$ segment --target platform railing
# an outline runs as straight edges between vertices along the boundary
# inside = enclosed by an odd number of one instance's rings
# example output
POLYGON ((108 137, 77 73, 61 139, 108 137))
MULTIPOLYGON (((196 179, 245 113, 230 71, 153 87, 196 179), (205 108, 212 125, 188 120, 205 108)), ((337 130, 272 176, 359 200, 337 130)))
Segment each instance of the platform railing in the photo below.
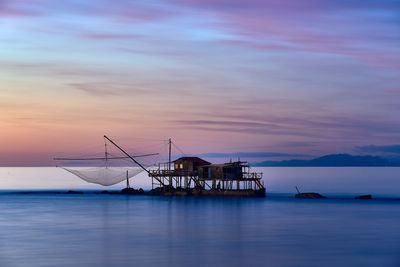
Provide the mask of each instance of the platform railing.
POLYGON ((263 173, 259 173, 255 172, 249 173, 245 172, 244 174, 243 172, 243 178, 246 179, 262 179, 263 173))
POLYGON ((159 176, 196 176, 199 174, 195 171, 175 170, 159 169, 158 169, 156 170, 151 170, 152 175, 159 176))
MULTIPOLYGON (((177 170, 158 169, 156 170, 150 170, 151 174, 155 176, 166 176, 164 177, 171 176, 197 176, 199 172, 195 171, 177 170)), ((257 179, 257 180, 261 180, 263 176, 263 173, 251 172, 252 173, 247 172, 243 172, 241 175, 240 179, 252 180, 257 179)), ((235 176, 235 178, 227 176, 223 176, 219 177, 201 177, 199 178, 203 180, 212 179, 216 179, 237 180, 235 176)))

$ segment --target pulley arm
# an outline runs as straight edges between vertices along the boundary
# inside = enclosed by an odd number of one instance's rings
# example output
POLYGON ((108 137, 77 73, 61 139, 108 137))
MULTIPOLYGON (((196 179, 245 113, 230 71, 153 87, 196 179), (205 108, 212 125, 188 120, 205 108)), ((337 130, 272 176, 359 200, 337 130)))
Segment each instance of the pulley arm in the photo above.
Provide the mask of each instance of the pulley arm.
POLYGON ((137 161, 130 155, 115 143, 109 138, 105 135, 104 134, 104 138, 105 138, 112 144, 116 147, 122 152, 135 163, 145 171, 152 177, 153 177, 164 186, 166 185, 161 181, 161 180, 156 177, 155 178, 149 170, 148 170, 141 164, 137 161))

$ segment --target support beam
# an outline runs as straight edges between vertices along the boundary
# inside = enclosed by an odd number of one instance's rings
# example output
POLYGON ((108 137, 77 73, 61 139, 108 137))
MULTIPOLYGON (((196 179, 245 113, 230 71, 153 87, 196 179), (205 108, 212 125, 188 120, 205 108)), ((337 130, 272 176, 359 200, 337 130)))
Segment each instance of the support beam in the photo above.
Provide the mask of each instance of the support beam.
POLYGON ((126 174, 127 189, 128 188, 130 188, 129 181, 129 174, 127 169, 126 174))
MULTIPOLYGON (((102 157, 84 158, 53 158, 53 160, 62 161, 75 161, 94 160, 102 160, 119 159, 124 159, 131 158, 129 157, 108 157, 108 152, 106 157, 102 157)), ((150 154, 135 155, 130 156, 133 158, 145 157, 150 156, 159 155, 159 153, 152 153, 150 154)))

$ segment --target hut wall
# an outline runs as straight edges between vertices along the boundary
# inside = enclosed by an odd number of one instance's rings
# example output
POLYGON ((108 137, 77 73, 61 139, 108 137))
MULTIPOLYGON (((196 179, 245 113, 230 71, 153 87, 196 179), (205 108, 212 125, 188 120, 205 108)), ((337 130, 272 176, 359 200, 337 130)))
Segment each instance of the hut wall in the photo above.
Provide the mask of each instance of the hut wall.
POLYGON ((215 166, 211 166, 210 169, 210 178, 217 179, 222 179, 224 178, 223 173, 223 168, 218 166, 219 167, 215 166))

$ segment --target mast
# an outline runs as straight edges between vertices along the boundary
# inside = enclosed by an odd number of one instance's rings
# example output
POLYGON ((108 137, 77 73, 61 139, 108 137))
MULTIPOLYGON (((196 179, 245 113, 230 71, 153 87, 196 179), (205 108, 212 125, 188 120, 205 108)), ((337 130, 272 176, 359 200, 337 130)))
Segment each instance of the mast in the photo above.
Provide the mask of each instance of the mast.
POLYGON ((171 147, 172 141, 171 143, 171 139, 170 137, 168 141, 169 147, 169 153, 168 168, 168 172, 170 176, 169 177, 169 185, 172 186, 172 182, 171 167, 171 147))
POLYGON ((169 147, 169 157, 168 166, 168 170, 171 170, 171 144, 172 142, 170 137, 168 141, 169 147))
POLYGON ((108 166, 107 165, 108 155, 107 148, 107 144, 106 139, 104 143, 105 145, 105 163, 106 169, 108 166))

